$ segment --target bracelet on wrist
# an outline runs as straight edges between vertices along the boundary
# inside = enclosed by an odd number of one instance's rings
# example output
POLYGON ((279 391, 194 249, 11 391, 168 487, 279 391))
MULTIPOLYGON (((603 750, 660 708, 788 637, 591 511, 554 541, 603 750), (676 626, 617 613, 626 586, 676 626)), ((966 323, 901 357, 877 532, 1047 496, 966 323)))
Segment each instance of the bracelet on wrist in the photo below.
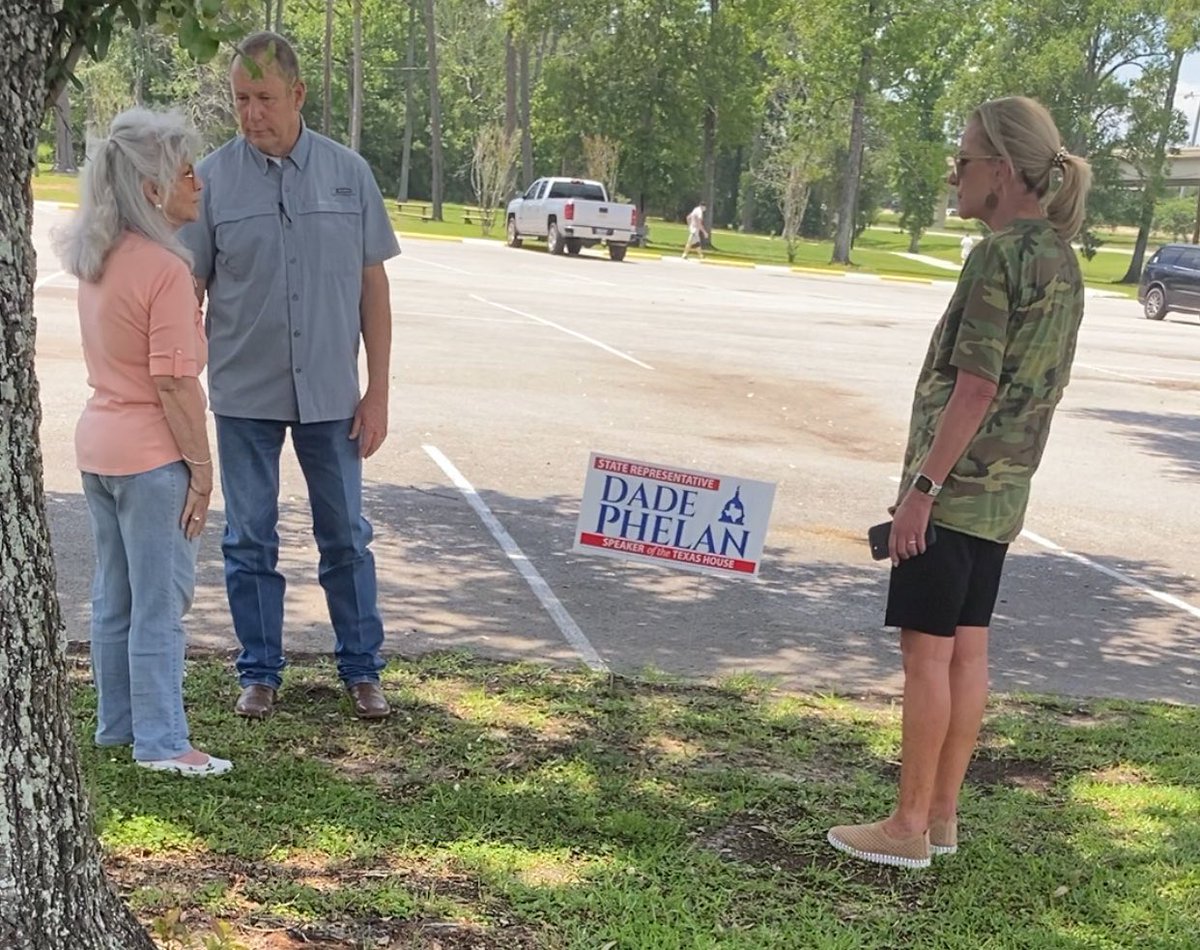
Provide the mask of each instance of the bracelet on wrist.
POLYGON ((184 462, 190 465, 199 466, 204 466, 212 464, 211 454, 208 460, 194 460, 181 453, 181 457, 184 462))

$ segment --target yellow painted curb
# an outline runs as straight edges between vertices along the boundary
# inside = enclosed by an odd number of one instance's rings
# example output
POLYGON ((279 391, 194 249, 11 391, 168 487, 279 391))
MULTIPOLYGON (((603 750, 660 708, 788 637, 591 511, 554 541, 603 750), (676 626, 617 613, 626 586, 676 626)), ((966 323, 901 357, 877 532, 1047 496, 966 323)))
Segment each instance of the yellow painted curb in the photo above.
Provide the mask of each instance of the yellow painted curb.
POLYGON ((879 275, 881 279, 887 281, 912 283, 926 285, 928 286, 933 284, 932 279, 901 276, 885 275, 879 275))
POLYGON ((651 252, 633 252, 631 251, 626 254, 627 259, 628 258, 643 260, 662 260, 664 255, 651 252))
POLYGON ((799 266, 792 266, 790 270, 797 273, 812 274, 823 276, 829 276, 844 277, 846 272, 829 269, 811 268, 799 266))
POLYGON ((713 259, 707 258, 699 261, 699 263, 709 265, 729 267, 749 268, 753 269, 756 265, 752 262, 747 262, 713 259))
POLYGON ((423 233, 400 231, 394 232, 401 237, 422 240, 429 240, 461 243, 464 239, 462 237, 454 236, 427 234, 423 233))

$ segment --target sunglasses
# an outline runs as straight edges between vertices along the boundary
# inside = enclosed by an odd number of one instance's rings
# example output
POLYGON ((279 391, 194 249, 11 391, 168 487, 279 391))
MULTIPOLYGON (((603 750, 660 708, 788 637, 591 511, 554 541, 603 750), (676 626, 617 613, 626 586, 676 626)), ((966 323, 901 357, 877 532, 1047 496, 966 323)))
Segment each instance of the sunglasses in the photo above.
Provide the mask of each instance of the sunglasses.
POLYGON ((1000 159, 1003 156, 995 155, 966 155, 960 153, 954 157, 955 171, 956 175, 961 175, 967 166, 971 161, 992 160, 1000 159))

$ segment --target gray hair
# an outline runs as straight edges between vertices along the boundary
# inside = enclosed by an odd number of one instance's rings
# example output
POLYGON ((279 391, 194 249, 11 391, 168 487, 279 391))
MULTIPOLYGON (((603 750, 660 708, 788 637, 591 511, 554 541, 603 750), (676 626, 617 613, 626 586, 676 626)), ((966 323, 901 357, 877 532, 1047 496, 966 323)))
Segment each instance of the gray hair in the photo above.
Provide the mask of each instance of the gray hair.
POLYGON ((55 246, 65 269, 79 279, 94 282, 101 278, 108 255, 126 231, 135 232, 175 253, 190 266, 193 259, 162 212, 153 206, 142 188, 147 180, 155 185, 165 201, 169 199, 182 167, 193 160, 199 149, 199 138, 189 123, 177 112, 158 112, 139 107, 123 111, 112 120, 108 137, 89 141, 89 157, 80 179, 80 206, 70 223, 55 233, 55 246))
POLYGON ((300 72, 297 54, 288 40, 281 35, 272 31, 260 31, 250 35, 236 46, 235 63, 240 59, 249 59, 264 67, 273 66, 289 84, 294 84, 300 80, 300 72))

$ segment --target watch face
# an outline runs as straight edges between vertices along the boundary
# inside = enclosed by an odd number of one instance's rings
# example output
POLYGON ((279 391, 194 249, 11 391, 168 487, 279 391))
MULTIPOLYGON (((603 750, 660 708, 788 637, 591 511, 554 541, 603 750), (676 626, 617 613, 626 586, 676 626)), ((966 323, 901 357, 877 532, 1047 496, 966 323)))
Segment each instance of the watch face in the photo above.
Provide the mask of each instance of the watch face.
POLYGON ((925 494, 930 494, 933 487, 933 482, 928 476, 921 474, 916 477, 914 484, 914 488, 918 491, 925 494))

